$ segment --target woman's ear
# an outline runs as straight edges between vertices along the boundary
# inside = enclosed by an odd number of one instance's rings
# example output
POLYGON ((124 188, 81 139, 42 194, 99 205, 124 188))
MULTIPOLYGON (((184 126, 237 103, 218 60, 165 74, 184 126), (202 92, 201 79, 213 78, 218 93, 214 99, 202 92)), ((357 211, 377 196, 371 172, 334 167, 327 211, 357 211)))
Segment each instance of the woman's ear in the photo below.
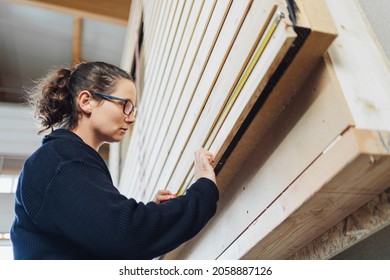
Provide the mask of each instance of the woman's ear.
POLYGON ((77 98, 78 106, 82 111, 88 114, 90 114, 92 111, 92 104, 91 106, 92 97, 90 93, 88 91, 84 90, 80 92, 77 98))

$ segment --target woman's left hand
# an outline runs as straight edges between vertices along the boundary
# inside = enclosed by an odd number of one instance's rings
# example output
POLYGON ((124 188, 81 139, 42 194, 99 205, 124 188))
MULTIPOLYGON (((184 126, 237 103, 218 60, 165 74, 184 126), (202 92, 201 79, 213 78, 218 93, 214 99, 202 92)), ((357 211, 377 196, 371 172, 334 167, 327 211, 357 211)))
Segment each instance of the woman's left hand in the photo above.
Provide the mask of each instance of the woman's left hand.
POLYGON ((156 195, 154 201, 155 202, 158 204, 159 204, 166 201, 177 197, 177 196, 168 190, 159 190, 156 195))

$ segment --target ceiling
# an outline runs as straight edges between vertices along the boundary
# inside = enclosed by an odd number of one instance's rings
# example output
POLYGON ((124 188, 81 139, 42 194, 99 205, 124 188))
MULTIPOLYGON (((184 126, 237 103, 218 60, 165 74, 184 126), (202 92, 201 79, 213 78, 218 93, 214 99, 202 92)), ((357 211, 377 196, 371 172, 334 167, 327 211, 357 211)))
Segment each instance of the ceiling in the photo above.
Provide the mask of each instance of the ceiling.
POLYGON ((90 0, 0 0, 0 102, 22 102, 25 88, 31 86, 33 80, 37 79, 50 69, 59 65, 69 65, 73 62, 99 60, 108 62, 119 66, 121 58, 130 7, 131 0, 112 0, 108 1, 90 0))

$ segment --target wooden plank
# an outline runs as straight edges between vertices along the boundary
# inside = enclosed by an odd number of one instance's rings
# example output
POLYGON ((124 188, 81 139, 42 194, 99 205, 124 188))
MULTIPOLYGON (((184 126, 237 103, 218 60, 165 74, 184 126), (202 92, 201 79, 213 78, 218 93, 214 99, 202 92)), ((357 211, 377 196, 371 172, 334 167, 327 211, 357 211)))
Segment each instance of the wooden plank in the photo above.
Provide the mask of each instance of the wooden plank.
POLYGON ((145 122, 140 124, 144 128, 141 133, 140 137, 141 137, 144 149, 143 150, 142 161, 138 163, 143 173, 142 183, 139 187, 144 190, 148 189, 146 184, 150 175, 147 171, 145 172, 148 161, 148 152, 151 148, 149 145, 150 132, 159 128, 154 126, 156 115, 162 110, 161 104, 162 100, 166 99, 171 92, 167 93, 164 89, 162 82, 167 83, 167 77, 171 71, 173 63, 175 60, 177 53, 188 18, 189 12, 192 6, 192 1, 179 1, 172 23, 169 23, 170 29, 167 40, 166 47, 160 46, 161 51, 159 56, 161 61, 156 67, 155 78, 150 82, 151 86, 149 88, 145 88, 145 91, 149 90, 153 96, 151 102, 147 105, 148 107, 144 113, 145 117, 141 119, 145 122), (185 14, 183 18, 183 12, 184 4, 186 4, 185 14))
POLYGON ((291 260, 317 260, 330 259, 336 255, 353 246, 390 225, 390 189, 388 189, 379 195, 362 207, 325 232, 294 254, 287 258, 291 260))
POLYGON ((88 18, 106 21, 113 23, 122 25, 126 25, 128 21, 130 8, 131 6, 131 1, 127 0, 122 0, 100 1, 97 6, 96 1, 90 0, 79 1, 75 0, 69 0, 65 1, 61 0, 14 0, 13 2, 44 8, 56 11, 68 13, 78 17, 88 18))
POLYGON ((206 1, 203 7, 202 12, 195 29, 185 59, 184 63, 180 71, 178 78, 174 81, 173 88, 172 98, 165 114, 159 134, 158 140, 155 144, 156 150, 152 154, 156 156, 156 160, 149 161, 153 164, 149 183, 150 191, 153 192, 156 186, 163 187, 167 186, 163 184, 157 184, 158 177, 163 167, 164 161, 171 148, 171 144, 176 136, 176 130, 174 126, 181 119, 185 112, 188 101, 192 97, 194 89, 198 82, 211 53, 211 51, 230 6, 231 1, 229 0, 213 2, 206 1))
MULTIPOLYGON (((332 25, 329 28, 329 17, 323 16, 327 13, 323 13, 319 21, 317 16, 318 12, 323 10, 324 3, 322 2, 315 5, 303 5, 299 8, 303 11, 305 11, 305 24, 313 24, 311 32, 314 34, 319 33, 319 36, 317 36, 316 44, 328 47, 330 43, 334 37, 332 25), (327 27, 327 33, 331 33, 329 35, 323 32, 323 28, 327 27), (313 17, 312 14, 315 14, 317 20, 309 20, 313 17), (318 41, 319 39, 322 40, 321 45, 318 41), (316 6, 315 10, 312 6, 316 6), (323 24, 325 20, 326 24, 323 24)), ((318 53, 313 53, 305 62, 308 67, 312 67, 313 62, 309 60, 311 59, 317 62, 319 57, 318 53)), ((187 163, 179 163, 178 166, 182 167, 188 165, 188 162, 189 157, 182 154, 182 158, 187 161, 187 163)), ((174 173, 174 175, 178 174, 179 177, 183 174, 190 174, 193 172, 186 172, 182 170, 174 173)), ((321 51, 321 55, 326 49, 322 47, 317 49, 321 51)), ((223 156, 221 155, 217 155, 217 159, 223 156)), ((238 125, 233 133, 236 133, 238 125)), ((195 131, 192 135, 198 135, 195 131)), ((230 141, 226 141, 226 145, 228 145, 230 141)), ((315 35, 312 35, 311 38, 315 37, 315 35)), ((255 133, 258 133, 257 129, 255 133)), ((230 168, 229 170, 226 172, 230 172, 230 168)), ((191 182, 188 179, 187 182, 191 182)), ((179 133, 182 135, 184 133, 179 133)), ((221 154, 224 152, 222 150, 221 154)), ((232 139, 232 137, 229 138, 232 139)))
POLYGON ((147 1, 143 1, 144 3, 147 2, 151 7, 152 5, 152 11, 147 15, 151 15, 148 18, 145 14, 144 25, 145 23, 144 41, 145 63, 146 66, 149 62, 149 60, 151 49, 153 48, 152 39, 154 36, 156 27, 156 23, 159 13, 160 9, 160 5, 162 5, 162 1, 152 1, 154 2, 147 1))
POLYGON ((146 171, 149 175, 147 186, 149 188, 145 194, 144 199, 149 199, 158 188, 170 188, 169 186, 160 184, 156 185, 159 174, 163 166, 155 167, 164 163, 161 155, 168 154, 171 148, 169 145, 173 140, 167 142, 168 139, 172 139, 173 135, 167 130, 172 129, 172 124, 180 119, 179 111, 183 114, 186 106, 185 100, 192 98, 193 93, 190 86, 195 87, 198 80, 202 72, 211 52, 211 47, 214 43, 220 29, 227 10, 231 3, 231 0, 215 2, 205 1, 199 20, 192 36, 188 51, 186 49, 185 60, 183 66, 181 66, 180 72, 176 79, 171 78, 172 96, 163 118, 162 126, 158 130, 159 137, 153 148, 152 156, 147 167, 146 171), (169 144, 164 146, 163 141, 169 144), (165 134, 165 137, 160 136, 165 134))
POLYGON ((337 28, 340 35, 329 50, 329 54, 342 88, 345 93, 347 103, 356 122, 356 127, 361 128, 383 130, 390 130, 390 97, 388 90, 390 87, 390 65, 388 60, 382 49, 378 44, 365 18, 362 14, 357 1, 351 0, 342 1, 328 0, 327 3, 331 13, 337 23, 337 28))
POLYGON ((161 48, 163 45, 167 35, 167 30, 169 30, 167 24, 172 17, 175 9, 175 2, 177 3, 177 1, 164 1, 163 4, 163 9, 159 15, 159 19, 152 43, 150 59, 149 63, 145 65, 143 86, 144 90, 143 101, 139 107, 139 113, 141 113, 146 117, 137 121, 143 123, 143 119, 147 118, 148 116, 146 112, 149 110, 149 104, 156 94, 148 90, 152 81, 157 68, 158 59, 161 48))
POLYGON ((282 259, 286 258, 332 226, 384 191, 390 185, 390 154, 382 144, 377 132, 350 128, 328 151, 320 156, 271 206, 263 213, 256 220, 220 258, 230 258, 232 252, 239 250, 244 259, 282 259), (257 242, 249 241, 256 233, 257 242), (252 248, 247 251, 239 245, 245 243, 245 248, 252 248), (272 234, 267 235, 273 226, 272 234))
POLYGON ((151 154, 154 149, 157 135, 161 132, 160 128, 163 126, 162 122, 165 116, 168 106, 172 99, 173 88, 179 75, 179 71, 182 71, 183 62, 188 49, 188 45, 191 38, 191 35, 194 29, 194 25, 203 5, 203 1, 186 1, 186 5, 182 17, 182 22, 179 28, 176 32, 178 38, 176 38, 173 46, 170 51, 170 55, 167 67, 159 72, 163 72, 163 77, 160 78, 161 82, 157 88, 160 93, 156 101, 157 105, 155 110, 153 110, 151 121, 147 126, 147 130, 145 134, 145 138, 146 140, 145 145, 147 148, 145 156, 146 168, 146 174, 150 174, 154 161, 150 161, 151 154), (194 13, 192 17, 189 16, 189 13, 192 9, 193 4, 194 13))
MULTIPOLYGON (((275 237, 278 233, 279 232, 275 232, 275 237)), ((381 142, 387 143, 386 142, 381 140, 381 142)), ((340 60, 342 60, 341 56, 340 58, 339 56, 340 60)), ((388 102, 385 102, 385 104, 388 104, 388 102)), ((340 34, 341 36, 343 35, 341 34, 340 34)), ((318 203, 322 204, 319 202, 318 202, 318 203)), ((352 45, 351 47, 353 47, 352 45)), ((338 77, 340 77, 339 75, 338 77)), ((333 59, 333 61, 334 61, 334 60, 333 59)), ((341 63, 341 62, 340 61, 340 63, 341 63)), ((347 68, 346 67, 346 69, 347 69, 347 68)), ((382 127, 383 127, 383 126, 382 125, 382 127)), ((384 133, 384 135, 385 135, 385 134, 384 133)), ((384 137, 383 136, 383 138, 384 138, 384 137)), ((295 230, 295 227, 294 228, 295 230)), ((306 234, 306 233, 305 232, 305 234, 306 234)), ((298 246, 299 246, 299 245, 298 244, 298 246)), ((295 249, 296 249, 296 248, 295 247, 295 249)))
MULTIPOLYGON (((234 130, 228 137, 237 144, 222 148, 230 151, 222 156, 229 159, 219 163, 223 166, 218 173, 218 184, 223 191, 236 175, 239 169, 238 166, 243 166, 244 162, 274 123, 281 112, 280 108, 287 106, 304 84, 309 75, 319 62, 326 51, 336 37, 336 31, 333 23, 329 21, 330 16, 327 12, 325 1, 315 1, 316 8, 310 8, 311 3, 315 2, 305 2, 305 6, 300 5, 300 12, 298 15, 298 22, 301 26, 294 27, 299 34, 305 33, 309 30, 310 32, 302 43, 300 50, 293 59, 278 82, 277 87, 269 91, 269 94, 263 94, 264 98, 260 98, 255 106, 262 109, 257 111, 253 111, 249 113, 253 118, 247 126, 240 129, 237 133, 242 136, 237 137, 234 130), (234 140, 234 136, 239 139, 234 140)), ((330 75, 334 76, 332 70, 330 75)))
MULTIPOLYGON (((159 120, 158 124, 154 126, 153 135, 146 138, 155 144, 150 146, 145 156, 146 158, 146 169, 145 173, 150 175, 146 183, 149 188, 148 192, 142 197, 149 197, 154 190, 153 186, 149 185, 157 156, 160 151, 162 140, 161 134, 166 133, 167 126, 170 122, 171 118, 181 94, 180 90, 182 89, 181 85, 186 81, 190 70, 194 62, 198 49, 198 47, 203 38, 213 10, 215 6, 215 1, 210 1, 206 2, 200 1, 195 1, 185 27, 184 35, 180 43, 180 47, 175 55, 175 64, 170 74, 168 83, 163 90, 164 94, 169 94, 164 99, 164 104, 159 109, 159 120)), ((158 188, 165 188, 165 186, 161 186, 158 188)))
MULTIPOLYGON (((256 218, 261 213, 310 165, 327 147, 335 138, 353 124, 351 117, 344 100, 340 89, 329 68, 322 62, 312 74, 298 94, 284 109, 279 117, 258 143, 251 143, 251 154, 242 164, 243 168, 237 168, 234 179, 224 188, 219 204, 217 214, 204 230, 193 240, 188 243, 188 247, 179 258, 214 259, 233 243, 256 218), (234 221, 234 228, 230 226, 231 222, 226 221, 234 221), (213 248, 209 248, 209 244, 214 244, 213 248)), ((280 89, 278 85, 270 96, 276 93, 280 93, 280 89)), ((272 101, 277 102, 278 99, 272 101)))
MULTIPOLYGON (((142 111, 145 117, 139 120, 146 129, 150 120, 153 110, 155 110, 154 106, 156 98, 162 94, 156 90, 155 85, 161 78, 160 76, 163 70, 162 60, 165 56, 166 52, 170 53, 169 52, 171 42, 168 42, 169 39, 173 40, 175 33, 170 31, 176 28, 178 22, 176 22, 176 25, 172 26, 172 23, 175 18, 178 19, 180 18, 174 15, 180 15, 180 12, 176 13, 179 1, 171 1, 172 5, 170 8, 169 13, 166 20, 165 27, 162 28, 162 33, 161 40, 155 47, 156 51, 153 59, 153 63, 151 69, 150 76, 145 73, 144 88, 144 92, 150 92, 148 101, 144 102, 143 109, 142 111)), ((143 132, 143 138, 145 133, 145 129, 143 132)), ((182 5, 185 3, 181 1, 182 5)))
MULTIPOLYGON (((184 5, 184 1, 179 1, 172 23, 170 23, 170 30, 167 41, 164 47, 160 45, 161 51, 160 58, 160 64, 157 66, 155 79, 151 81, 150 91, 156 93, 155 97, 149 105, 150 110, 145 112, 148 117, 143 124, 144 127, 143 136, 145 140, 145 147, 149 149, 149 141, 151 132, 156 130, 155 124, 157 115, 161 110, 161 102, 167 98, 165 88, 166 83, 174 63, 185 27, 188 19, 188 13, 192 5, 192 1, 186 1, 186 5, 187 9, 183 19, 182 16, 184 5)), ((145 160, 147 162, 147 155, 145 160)))
POLYGON ((147 82, 150 76, 150 73, 153 69, 153 64, 155 61, 154 59, 159 48, 159 44, 163 33, 162 30, 163 27, 168 15, 170 5, 173 2, 169 1, 162 1, 162 6, 161 5, 160 10, 157 11, 158 18, 157 16, 157 23, 153 33, 149 35, 151 35, 152 36, 149 43, 151 47, 150 53, 151 54, 147 56, 147 62, 148 62, 145 66, 145 79, 147 82))
MULTIPOLYGON (((138 110, 138 115, 143 115, 146 119, 148 116, 143 111, 148 108, 147 104, 148 105, 154 97, 154 93, 147 90, 148 84, 150 81, 150 77, 154 72, 149 69, 155 69, 156 65, 157 57, 159 52, 159 48, 166 38, 167 34, 165 30, 167 23, 171 18, 169 15, 173 16, 175 10, 175 6, 173 1, 163 1, 162 10, 158 14, 157 27, 151 39, 151 43, 153 47, 151 54, 151 63, 145 65, 144 76, 144 87, 142 95, 142 102, 139 103, 138 110)), ((141 129, 137 129, 137 138, 133 141, 135 145, 138 150, 138 160, 140 160, 136 163, 142 165, 144 157, 143 156, 145 147, 142 144, 142 137, 143 133, 141 129)), ((139 187, 140 183, 143 179, 142 172, 134 179, 138 180, 137 186, 139 187)), ((137 118, 137 125, 142 127, 143 118, 137 118)), ((132 152, 132 149, 128 149, 128 154, 132 152)), ((126 178, 132 175, 130 174, 126 174, 126 178)), ((128 168, 125 163, 124 168, 128 168)), ((123 177, 121 176, 121 182, 123 177)))
MULTIPOLYGON (((238 45, 232 49, 237 49, 242 58, 248 56, 247 61, 240 65, 240 60, 229 59, 228 56, 227 62, 232 61, 232 66, 228 63, 223 67, 228 75, 233 74, 234 77, 237 74, 229 69, 236 68, 242 68, 242 74, 237 75, 241 80, 230 84, 225 81, 231 79, 224 76, 223 69, 213 91, 218 92, 232 92, 223 99, 220 95, 210 95, 204 110, 207 114, 202 114, 185 148, 188 152, 200 146, 210 150, 215 154, 218 161, 224 151, 220 150, 222 142, 226 141, 230 142, 227 136, 230 130, 225 129, 232 124, 236 124, 238 128, 240 125, 239 117, 241 112, 244 115, 248 113, 254 102, 247 103, 247 107, 241 107, 230 112, 235 103, 236 98, 240 100, 244 95, 250 97, 256 90, 252 87, 251 91, 242 90, 246 83, 247 74, 256 81, 256 86, 260 84, 265 86, 277 68, 289 49, 296 36, 291 27, 289 28, 283 20, 279 10, 277 11, 272 19, 266 13, 271 12, 259 6, 259 13, 263 13, 263 19, 270 20, 269 24, 260 23, 262 26, 268 26, 267 30, 263 27, 263 29, 259 34, 259 38, 256 42, 260 41, 258 48, 255 53, 256 41, 250 53, 246 52, 250 49, 240 48, 239 45, 245 42, 245 46, 251 46, 252 41, 244 37, 250 34, 253 38, 256 33, 249 31, 252 23, 255 30, 262 30, 255 26, 261 22, 260 17, 253 12, 255 20, 251 23, 248 16, 248 26, 243 25, 243 38, 239 35, 236 41, 238 45), (261 71, 252 76, 248 71, 252 72, 252 60, 249 60, 250 56, 254 56, 259 52, 259 62, 261 71), (211 121, 210 120, 216 120, 208 132, 203 124, 211 121), (217 136, 219 137, 213 146, 211 146, 217 136), (222 125, 226 122, 226 126, 222 125), (246 66, 246 71, 243 70, 246 66)), ((192 167, 192 161, 189 161, 189 157, 183 152, 181 159, 182 160, 178 165, 179 169, 175 174, 185 174, 186 168, 192 167)), ((241 57, 232 51, 231 57, 241 57)), ((183 190, 189 185, 183 184, 183 190)), ((194 174, 192 169, 188 174, 194 174)), ((253 4, 252 9, 258 8, 253 4)), ((258 96, 252 97, 256 100, 258 96)), ((188 183, 192 180, 187 180, 188 183)))
MULTIPOLYGON (((223 24, 222 28, 213 48, 210 57, 201 74, 195 81, 195 87, 189 91, 185 90, 183 91, 191 93, 190 99, 183 95, 177 113, 174 118, 173 124, 170 128, 172 132, 168 132, 168 138, 170 141, 171 150, 167 157, 163 157, 165 161, 162 168, 157 185, 170 185, 170 189, 174 189, 180 187, 181 182, 176 182, 170 180, 184 146, 187 141, 193 127, 196 122, 213 87, 218 78, 220 72, 243 22, 250 7, 251 1, 238 1, 233 3, 223 24), (173 186, 169 184, 173 182, 173 186)), ((193 158, 194 149, 191 153, 191 158, 193 158)), ((209 52, 210 48, 206 50, 209 52)))
MULTIPOLYGON (((169 91, 172 91, 170 104, 164 116, 162 124, 162 129, 168 125, 172 117, 172 113, 176 107, 177 101, 180 97, 181 92, 184 81, 188 78, 189 70, 194 65, 194 61, 198 50, 198 46, 202 40, 207 26, 214 8, 215 2, 207 1, 204 6, 202 2, 197 2, 190 16, 189 23, 186 29, 182 47, 178 54, 181 59, 184 59, 177 72, 178 78, 170 80, 170 84, 169 91)), ((132 140, 133 146, 135 153, 130 153, 134 150, 129 150, 129 155, 133 154, 137 156, 136 160, 129 160, 129 156, 127 159, 126 170, 134 170, 133 165, 137 165, 137 160, 140 160, 137 149, 141 144, 139 137, 141 128, 137 121, 135 125, 136 132, 132 140)), ((129 176, 126 174, 121 181, 121 186, 125 186, 134 185, 133 181, 129 182, 126 178, 131 178, 135 181, 138 176, 129 176)), ((157 148, 156 153, 158 153, 161 147, 157 142, 154 146, 157 148)), ((135 193, 131 194, 140 199, 142 198, 135 193)), ((157 141, 163 141, 162 136, 157 141)), ((221 1, 221 5, 227 2, 221 1)))

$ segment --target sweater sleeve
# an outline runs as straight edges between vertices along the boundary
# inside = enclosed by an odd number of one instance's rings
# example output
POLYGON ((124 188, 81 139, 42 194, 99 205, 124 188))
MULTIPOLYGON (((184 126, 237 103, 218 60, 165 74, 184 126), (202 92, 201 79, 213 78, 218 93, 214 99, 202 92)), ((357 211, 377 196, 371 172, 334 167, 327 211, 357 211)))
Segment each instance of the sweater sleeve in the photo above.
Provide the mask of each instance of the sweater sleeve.
POLYGON ((104 172, 97 166, 81 161, 69 161, 60 165, 53 179, 46 190, 39 210, 35 218, 36 224, 48 231, 63 235, 95 255, 108 259, 152 259, 168 252, 195 236, 206 224, 216 211, 216 206, 219 196, 217 188, 211 180, 202 177, 188 189, 185 195, 161 204, 152 202, 145 204, 141 202, 137 203, 134 199, 128 199, 119 193, 104 172))

